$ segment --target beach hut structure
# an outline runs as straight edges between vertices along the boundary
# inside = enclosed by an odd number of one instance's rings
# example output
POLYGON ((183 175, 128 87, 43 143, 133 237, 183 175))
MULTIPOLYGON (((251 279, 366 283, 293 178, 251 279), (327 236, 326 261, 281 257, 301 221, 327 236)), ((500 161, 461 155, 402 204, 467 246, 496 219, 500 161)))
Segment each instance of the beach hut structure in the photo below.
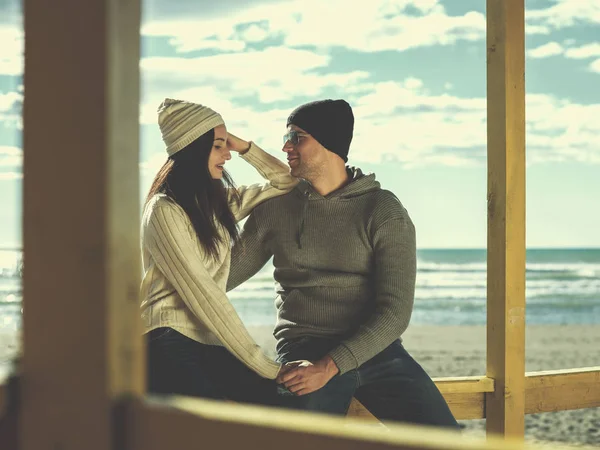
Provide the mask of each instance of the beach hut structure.
POLYGON ((24 164, 23 223, 25 260, 24 287, 23 353, 13 377, 0 383, 0 450, 39 450, 268 449, 476 449, 523 448, 524 414, 600 406, 600 367, 526 374, 524 368, 525 294, 525 153, 524 0, 487 0, 488 196, 488 284, 487 373, 479 377, 441 378, 435 380, 458 419, 487 418, 488 441, 464 439, 452 433, 399 424, 384 432, 364 419, 369 413, 355 401, 348 420, 187 398, 158 399, 145 396, 144 349, 139 323, 139 167, 138 146, 140 26, 140 0, 53 0, 24 0, 25 46, 24 164))

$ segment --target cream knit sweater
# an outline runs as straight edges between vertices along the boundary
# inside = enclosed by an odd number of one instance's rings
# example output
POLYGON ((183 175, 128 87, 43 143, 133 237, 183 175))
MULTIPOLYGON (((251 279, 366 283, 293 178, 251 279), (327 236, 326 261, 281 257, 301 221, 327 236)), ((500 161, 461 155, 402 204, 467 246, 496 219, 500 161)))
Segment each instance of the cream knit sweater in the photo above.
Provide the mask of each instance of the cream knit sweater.
MULTIPOLYGON (((200 245, 188 216, 180 206, 163 194, 153 196, 144 209, 141 232, 142 258, 144 272, 141 288, 141 309, 145 333, 159 327, 170 327, 200 343, 224 346, 242 362, 262 377, 274 379, 279 371, 280 365, 267 357, 259 346, 252 339, 226 295, 225 290, 230 269, 231 249, 228 237, 220 247, 218 261, 207 256, 200 245)), ((242 202, 239 208, 231 204, 232 211, 237 221, 246 217, 255 206, 270 198, 287 193, 297 184, 297 180, 290 175, 288 166, 252 143, 250 149, 241 157, 255 167, 268 183, 237 187, 242 202)))

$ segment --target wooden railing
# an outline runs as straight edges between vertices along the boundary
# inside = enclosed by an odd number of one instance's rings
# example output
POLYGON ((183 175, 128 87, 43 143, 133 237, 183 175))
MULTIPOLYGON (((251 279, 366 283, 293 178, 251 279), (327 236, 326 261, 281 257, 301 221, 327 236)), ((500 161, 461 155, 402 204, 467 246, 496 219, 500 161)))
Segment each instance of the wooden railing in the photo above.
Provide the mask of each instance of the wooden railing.
POLYGON ((233 449, 246 447, 255 449, 318 450, 381 450, 385 449, 444 450, 503 450, 534 448, 519 442, 502 440, 497 437, 489 438, 485 441, 478 439, 465 439, 457 432, 439 430, 435 428, 400 425, 394 425, 383 427, 370 425, 364 421, 353 419, 343 419, 300 412, 288 412, 284 414, 275 414, 264 408, 246 407, 187 398, 172 398, 162 402, 141 402, 129 405, 129 432, 127 446, 128 450, 161 450, 165 448, 191 448, 189 441, 193 435, 209 448, 233 449))
MULTIPOLYGON (((600 367, 593 367, 563 370, 526 373, 525 406, 524 414, 533 414, 545 412, 600 407, 600 367)), ((486 418, 485 409, 486 394, 494 392, 494 380, 483 376, 435 378, 435 383, 449 405, 455 417, 459 420, 482 419, 486 418)), ((375 421, 377 420, 358 400, 354 399, 348 413, 348 417, 375 421)), ((9 396, 6 381, 0 385, 0 419, 5 416, 8 409, 9 396)))
MULTIPOLYGON (((564 370, 525 373, 525 393, 524 398, 525 408, 522 414, 528 414, 585 408, 600 407, 600 367, 564 370)), ((494 392, 494 380, 486 377, 476 377, 438 378, 434 379, 438 388, 444 396, 457 420, 480 419, 486 418, 486 394, 494 392)), ((376 420, 372 414, 357 400, 353 400, 349 413, 350 416, 372 420, 376 420)))

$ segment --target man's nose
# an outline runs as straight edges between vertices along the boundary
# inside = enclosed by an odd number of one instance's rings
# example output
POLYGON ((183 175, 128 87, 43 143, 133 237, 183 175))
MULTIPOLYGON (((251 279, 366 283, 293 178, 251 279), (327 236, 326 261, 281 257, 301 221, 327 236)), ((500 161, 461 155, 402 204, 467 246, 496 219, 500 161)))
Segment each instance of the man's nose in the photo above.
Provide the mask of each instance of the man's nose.
POLYGON ((285 142, 282 149, 283 152, 287 153, 291 152, 294 148, 290 141, 289 140, 285 142))

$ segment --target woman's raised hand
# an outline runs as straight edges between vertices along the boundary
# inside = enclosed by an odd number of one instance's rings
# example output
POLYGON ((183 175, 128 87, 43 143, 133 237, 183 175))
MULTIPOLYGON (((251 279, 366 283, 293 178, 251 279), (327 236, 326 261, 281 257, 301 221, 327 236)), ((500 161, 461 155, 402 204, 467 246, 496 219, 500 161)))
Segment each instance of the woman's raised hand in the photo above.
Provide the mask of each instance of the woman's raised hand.
POLYGON ((227 146, 230 151, 234 151, 242 154, 249 150, 250 146, 250 143, 228 132, 227 146))

